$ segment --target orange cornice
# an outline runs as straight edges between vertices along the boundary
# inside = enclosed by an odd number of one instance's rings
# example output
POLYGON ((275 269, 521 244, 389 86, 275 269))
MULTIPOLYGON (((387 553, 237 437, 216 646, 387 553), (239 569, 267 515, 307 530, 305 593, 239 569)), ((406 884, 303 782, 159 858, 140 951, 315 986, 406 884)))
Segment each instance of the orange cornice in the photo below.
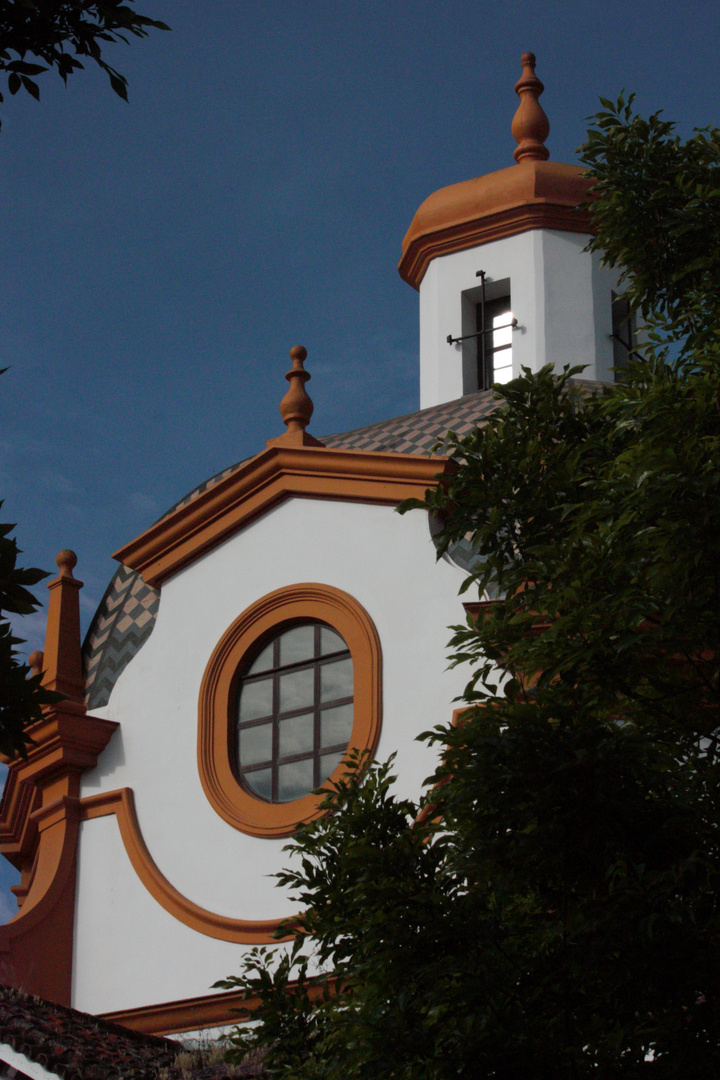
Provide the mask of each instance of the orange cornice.
POLYGON ((88 797, 81 800, 83 821, 114 814, 117 819, 123 844, 132 866, 143 884, 158 903, 170 914, 181 922, 200 933, 220 940, 248 944, 262 944, 276 940, 274 935, 283 920, 278 919, 256 920, 235 919, 217 914, 201 907, 181 894, 164 876, 150 854, 141 833, 135 810, 132 789, 125 788, 88 797))
POLYGON ((434 258, 538 228, 577 232, 584 234, 592 234, 589 212, 580 206, 588 200, 591 184, 581 167, 543 160, 524 159, 519 164, 438 190, 427 198, 418 209, 403 241, 399 272, 403 279, 418 289, 430 262, 434 258))
POLYGON ((122 1025, 131 1030, 148 1034, 160 1034, 165 1035, 206 1029, 243 1020, 260 1002, 253 999, 245 999, 241 990, 202 996, 98 1014, 102 1019, 122 1025))
POLYGON ((445 463, 443 458, 307 447, 295 448, 272 446, 256 456, 227 477, 172 513, 115 553, 114 557, 131 568, 139 571, 146 582, 155 587, 273 506, 290 497, 301 497, 357 501, 393 505, 408 497, 423 497, 426 489, 434 484, 445 463))
POLYGON ((95 766, 99 755, 118 726, 116 722, 66 711, 65 703, 49 710, 43 719, 27 730, 33 742, 26 759, 11 762, 0 808, 0 850, 16 865, 31 856, 36 837, 33 813, 41 804, 61 794, 77 796, 79 792, 79 776, 86 770, 95 766))
MULTIPOLYGON (((222 1025, 236 1023, 245 1019, 261 1004, 258 996, 244 997, 243 991, 237 990, 211 995, 205 995, 100 1014, 101 1018, 124 1026, 132 1030, 148 1034, 171 1034, 216 1027, 222 1025)), ((318 997, 326 990, 327 984, 307 986, 308 995, 312 999, 318 997)), ((288 989, 292 992, 295 983, 290 983, 288 989)))

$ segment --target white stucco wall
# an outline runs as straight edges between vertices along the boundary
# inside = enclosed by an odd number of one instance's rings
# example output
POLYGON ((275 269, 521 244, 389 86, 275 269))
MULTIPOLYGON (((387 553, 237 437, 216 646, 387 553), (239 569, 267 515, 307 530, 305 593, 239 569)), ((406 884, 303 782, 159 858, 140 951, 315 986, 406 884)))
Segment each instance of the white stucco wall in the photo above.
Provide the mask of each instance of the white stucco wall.
POLYGON ((518 375, 522 365, 534 371, 551 362, 560 370, 566 364, 586 364, 585 379, 611 379, 612 350, 611 333, 611 290, 616 287, 617 273, 600 266, 600 255, 584 252, 589 236, 561 231, 535 229, 515 236, 433 259, 420 285, 420 388, 421 409, 457 398, 477 387, 472 385, 473 374, 467 358, 474 346, 447 343, 447 335, 457 337, 477 329, 470 322, 470 311, 479 297, 478 270, 485 270, 489 290, 496 281, 509 280, 513 315, 519 322, 513 334, 513 375, 518 375))
POLYGON ((38 1063, 32 1060, 6 1043, 0 1043, 0 1077, 16 1077, 18 1072, 34 1080, 61 1080, 59 1074, 48 1070, 38 1063))
MULTIPOLYGON (((257 838, 238 832, 217 815, 204 796, 197 768, 197 704, 202 675, 215 645, 238 615, 262 596, 280 587, 310 580, 343 589, 363 605, 376 625, 383 651, 383 725, 377 756, 398 752, 399 792, 417 796, 434 763, 434 754, 414 737, 449 717, 468 676, 463 671, 446 671, 447 626, 464 618, 458 589, 464 575, 445 561, 437 564, 425 513, 417 512, 401 517, 387 507, 295 498, 277 507, 165 584, 153 634, 119 679, 108 705, 97 713, 121 723, 97 768, 83 777, 83 796, 127 786, 134 791, 140 827, 150 853, 164 875, 185 897, 214 912, 235 918, 262 919, 290 915, 291 907, 269 877, 284 865, 283 841, 257 838)), ((211 982, 237 969, 240 947, 193 932, 166 913, 147 892, 127 860, 114 816, 84 822, 81 833, 76 917, 74 1005, 95 1012, 143 1005, 206 993, 211 982)))

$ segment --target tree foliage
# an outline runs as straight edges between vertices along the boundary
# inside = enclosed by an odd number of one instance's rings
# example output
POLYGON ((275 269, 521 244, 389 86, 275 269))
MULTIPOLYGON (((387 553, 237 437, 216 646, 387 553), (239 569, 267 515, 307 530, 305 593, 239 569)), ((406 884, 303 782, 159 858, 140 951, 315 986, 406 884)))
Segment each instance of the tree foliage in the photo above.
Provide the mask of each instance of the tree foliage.
POLYGON ((107 73, 112 89, 127 101, 127 79, 103 59, 103 48, 108 44, 129 40, 127 36, 146 37, 150 28, 170 29, 162 22, 137 13, 131 6, 135 0, 0 0, 0 73, 7 78, 7 90, 14 95, 22 88, 38 100, 40 93, 35 77, 49 69, 55 69, 63 80, 84 66, 81 58, 88 58, 107 73))
POLYGON ((579 154, 595 179, 593 215, 597 233, 591 247, 602 252, 609 265, 624 268, 624 295, 648 322, 655 347, 674 342, 683 355, 691 356, 717 347, 720 309, 720 247, 720 130, 714 128, 698 129, 686 140, 677 133, 677 126, 657 113, 646 119, 633 112, 633 95, 614 103, 602 98, 603 110, 597 117, 579 154))
POLYGON ((15 527, 11 524, 0 524, 0 753, 10 758, 20 754, 24 757, 29 740, 25 730, 42 716, 42 707, 59 701, 60 695, 41 686, 41 675, 33 675, 30 668, 16 657, 16 648, 24 640, 14 636, 7 614, 24 615, 31 614, 41 605, 29 589, 49 575, 35 568, 22 568, 17 565, 19 550, 16 540, 10 535, 15 527))
POLYGON ((251 953, 240 976, 223 982, 260 999, 256 1027, 233 1035, 234 1055, 264 1045, 269 1076, 334 1080, 444 1080, 451 1077, 558 1080, 650 1077, 711 1079, 720 1073, 720 671, 720 347, 718 341, 718 131, 697 132, 684 143, 658 115, 642 121, 623 100, 604 103, 581 154, 596 176, 596 245, 611 264, 624 264, 627 296, 647 322, 643 358, 630 363, 624 382, 592 392, 574 379, 581 371, 527 373, 498 391, 500 405, 485 425, 464 439, 447 438, 451 468, 421 506, 441 517, 443 547, 471 537, 478 559, 463 588, 477 604, 465 623, 452 629, 451 663, 470 665, 464 724, 438 726, 425 735, 443 757, 419 804, 394 797, 390 764, 362 768, 356 757, 348 777, 325 795, 325 815, 299 830, 289 846, 291 868, 279 876, 306 912, 286 929, 292 945, 251 953))

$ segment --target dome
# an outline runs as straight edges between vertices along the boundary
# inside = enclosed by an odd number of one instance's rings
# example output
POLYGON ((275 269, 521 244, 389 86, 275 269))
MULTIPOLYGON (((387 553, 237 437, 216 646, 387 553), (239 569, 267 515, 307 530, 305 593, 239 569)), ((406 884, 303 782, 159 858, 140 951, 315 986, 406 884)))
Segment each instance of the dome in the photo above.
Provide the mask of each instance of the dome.
POLYGON ((534 159, 526 159, 515 165, 440 189, 428 197, 419 207, 403 240, 399 271, 404 280, 417 289, 431 260, 436 257, 536 228, 556 229, 582 233, 592 232, 588 212, 580 207, 587 198, 591 183, 579 166, 534 159))
POLYGON ((584 233, 591 233, 589 214, 583 207, 592 184, 581 167, 548 161, 549 153, 544 143, 550 127, 538 99, 544 86, 534 74, 535 58, 531 52, 522 56, 523 75, 515 87, 521 101, 512 124, 512 132, 518 144, 514 154, 517 164, 476 178, 445 187, 433 193, 419 207, 403 240, 399 271, 404 280, 418 289, 431 259, 536 228, 542 228, 584 233))

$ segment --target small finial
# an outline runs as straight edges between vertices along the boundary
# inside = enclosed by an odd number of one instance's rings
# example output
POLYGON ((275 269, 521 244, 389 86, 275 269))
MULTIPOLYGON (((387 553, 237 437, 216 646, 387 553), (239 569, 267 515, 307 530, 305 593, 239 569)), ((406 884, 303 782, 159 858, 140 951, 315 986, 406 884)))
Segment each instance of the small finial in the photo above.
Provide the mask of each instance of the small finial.
POLYGON ((63 577, 73 578, 72 570, 77 564, 77 556, 71 549, 63 549, 58 554, 56 558, 56 563, 60 571, 60 575, 63 577))
POLYGON ((303 365, 307 355, 307 349, 298 345, 289 350, 293 365, 285 376, 290 385, 280 404, 280 411, 287 429, 282 435, 267 441, 267 446, 313 446, 320 447, 324 445, 305 431, 314 410, 313 402, 305 390, 305 383, 312 377, 304 369, 303 365))
POLYGON ((41 674, 43 670, 44 660, 44 651, 38 650, 31 653, 28 658, 28 663, 34 675, 36 676, 41 674))
POLYGON ((304 347, 297 345, 290 350, 290 356, 293 363, 292 369, 286 373, 285 377, 291 385, 280 403, 280 411, 289 432, 302 431, 307 427, 314 409, 313 403, 305 389, 305 384, 311 377, 309 373, 305 371, 303 365, 307 355, 307 351, 304 347))
POLYGON ((536 57, 532 52, 525 52, 521 58, 523 73, 514 90, 520 97, 520 103, 512 122, 512 133, 518 144, 514 152, 515 159, 519 164, 523 159, 547 160, 549 152, 544 144, 550 129, 549 122, 538 100, 544 89, 544 85, 535 74, 536 57))

